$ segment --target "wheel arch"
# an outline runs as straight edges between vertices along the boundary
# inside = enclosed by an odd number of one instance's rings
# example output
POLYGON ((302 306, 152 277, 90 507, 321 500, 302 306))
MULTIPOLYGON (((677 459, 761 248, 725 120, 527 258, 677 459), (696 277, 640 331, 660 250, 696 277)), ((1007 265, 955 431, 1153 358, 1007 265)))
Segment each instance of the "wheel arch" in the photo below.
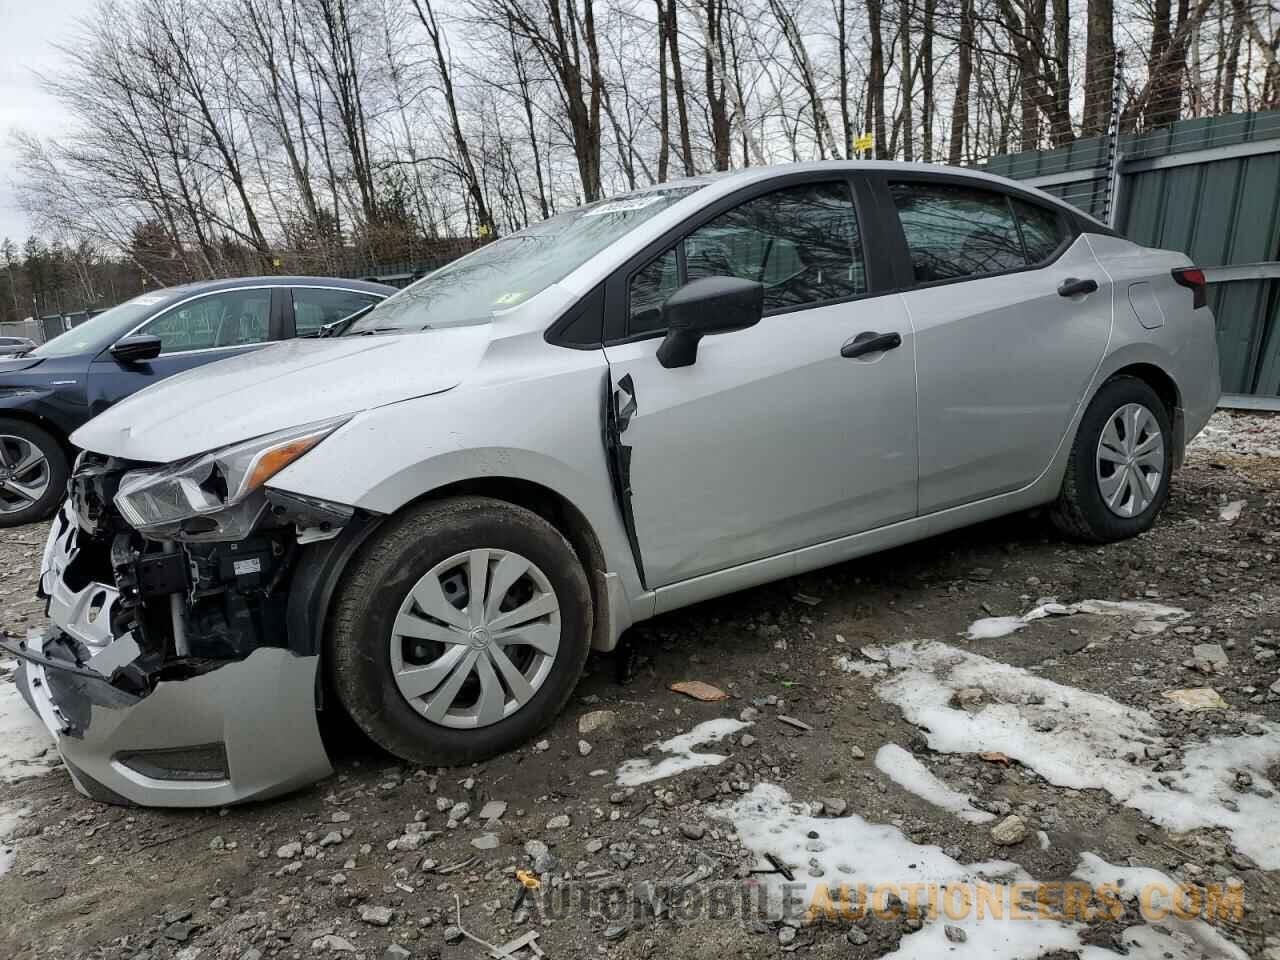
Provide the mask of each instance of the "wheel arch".
POLYGON ((515 477, 487 476, 452 481, 420 494, 386 516, 359 511, 338 538, 314 545, 301 560, 290 593, 287 618, 290 648, 303 655, 322 652, 337 587, 350 563, 387 519, 427 502, 465 495, 481 496, 530 510, 551 524, 568 540, 585 571, 591 592, 593 610, 592 649, 612 650, 621 631, 628 623, 610 577, 599 538, 586 516, 564 495, 535 481, 515 477))
POLYGON ((56 421, 22 408, 12 407, 0 407, 0 420, 8 419, 18 421, 38 428, 50 434, 60 445, 70 464, 75 458, 77 448, 71 444, 68 432, 62 429, 56 421))
POLYGON ((1123 376, 1129 376, 1142 380, 1154 390, 1164 404, 1172 421, 1181 404, 1181 395, 1176 383, 1166 370, 1156 364, 1148 362, 1139 362, 1126 365, 1114 371, 1106 378, 1105 383, 1123 376))

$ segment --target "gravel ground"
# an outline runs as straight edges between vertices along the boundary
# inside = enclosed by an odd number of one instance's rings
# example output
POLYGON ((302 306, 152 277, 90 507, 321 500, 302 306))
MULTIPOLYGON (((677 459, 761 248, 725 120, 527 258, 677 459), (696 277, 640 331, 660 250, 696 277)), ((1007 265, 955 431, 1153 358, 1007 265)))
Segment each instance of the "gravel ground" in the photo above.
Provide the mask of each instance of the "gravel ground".
MULTIPOLYGON (((1220 414, 1194 446, 1164 515, 1149 535, 1100 549, 1061 542, 1038 516, 1020 515, 666 615, 632 630, 628 656, 594 656, 570 706, 541 742, 483 765, 453 770, 410 769, 338 730, 336 775, 280 801, 199 813, 101 806, 78 795, 50 753, 0 698, 0 852, 0 957, 258 960, 263 957, 482 958, 490 953, 457 929, 456 898, 466 933, 497 945, 534 931, 546 957, 844 956, 1109 957, 1280 957, 1280 504, 1280 417, 1220 414), (955 924, 931 918, 730 917, 674 908, 671 888, 779 891, 764 853, 773 853, 805 884, 921 868, 921 877, 999 875, 991 860, 1042 882, 1098 875, 1149 878, 1244 889, 1244 916, 1207 926, 1142 923, 1132 904, 1077 926, 990 920, 955 924), (1175 612, 1091 607, 965 636, 976 619, 1023 616, 1045 599, 1149 602, 1175 612), (1222 699, 1209 710, 1184 710, 1166 691, 1211 687, 1222 699), (669 690, 688 679, 715 685, 728 697, 705 703, 669 690), (615 885, 584 905, 555 909, 553 893, 615 885), (542 882, 515 909, 519 868, 542 882), (664 742, 703 723, 703 746, 664 742)), ((43 619, 32 594, 45 528, 7 530, 0 546, 0 628, 16 636, 43 619)))

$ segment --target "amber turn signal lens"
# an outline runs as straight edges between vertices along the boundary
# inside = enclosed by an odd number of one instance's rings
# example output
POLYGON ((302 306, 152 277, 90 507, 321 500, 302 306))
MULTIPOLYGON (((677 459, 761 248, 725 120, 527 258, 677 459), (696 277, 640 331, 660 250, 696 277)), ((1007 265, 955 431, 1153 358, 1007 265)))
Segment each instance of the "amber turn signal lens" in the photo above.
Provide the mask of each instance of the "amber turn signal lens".
POLYGON ((281 470, 312 448, 323 436, 313 435, 292 440, 266 451, 259 456, 253 465, 242 488, 247 491, 256 489, 281 470))

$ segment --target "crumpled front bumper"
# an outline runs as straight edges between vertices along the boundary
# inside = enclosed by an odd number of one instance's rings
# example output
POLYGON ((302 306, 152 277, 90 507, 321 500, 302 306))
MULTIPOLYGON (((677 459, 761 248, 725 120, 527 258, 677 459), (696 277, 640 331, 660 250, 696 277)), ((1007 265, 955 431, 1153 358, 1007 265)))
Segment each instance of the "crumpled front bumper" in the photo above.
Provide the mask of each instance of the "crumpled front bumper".
POLYGON ((319 732, 316 705, 318 656, 301 656, 281 647, 260 647, 241 660, 222 661, 187 679, 160 679, 141 697, 113 686, 111 675, 138 655, 131 635, 111 638, 108 613, 117 596, 113 585, 96 583, 75 591, 63 579, 76 551, 75 518, 67 505, 53 527, 42 565, 41 583, 49 599, 50 630, 33 632, 25 641, 4 641, 0 645, 21 661, 16 680, 24 697, 52 734, 79 790, 94 799, 151 806, 186 807, 221 806, 278 795, 319 780, 332 772, 319 732), (91 655, 77 663, 75 649, 87 649, 91 655))

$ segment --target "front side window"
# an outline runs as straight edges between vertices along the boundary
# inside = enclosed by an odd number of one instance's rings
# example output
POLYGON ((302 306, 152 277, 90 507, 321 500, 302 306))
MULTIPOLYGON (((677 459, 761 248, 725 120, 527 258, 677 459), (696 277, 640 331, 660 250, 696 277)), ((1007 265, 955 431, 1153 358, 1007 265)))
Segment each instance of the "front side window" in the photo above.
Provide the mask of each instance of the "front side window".
POLYGON ((628 290, 629 312, 629 333, 634 334, 647 332, 661 328, 661 306, 666 299, 680 287, 679 267, 676 249, 672 248, 639 270, 631 279, 628 290))
POLYGON ((998 273, 1023 267, 1027 264, 1019 234, 1009 203, 1004 195, 979 188, 931 183, 891 183, 890 188, 910 254, 916 284, 998 273))
POLYGON ((247 289, 228 291, 196 299, 165 312, 140 328, 136 334, 160 337, 162 344, 161 353, 165 354, 260 343, 268 341, 271 294, 271 289, 247 289))
POLYGON ((301 287, 292 289, 295 321, 295 333, 300 336, 315 332, 325 325, 340 320, 381 299, 373 294, 346 290, 301 287))
POLYGON ((684 242, 688 281, 710 276, 733 276, 763 283, 766 312, 813 305, 866 293, 866 277, 858 225, 848 185, 842 182, 797 185, 761 196, 736 207, 693 232, 684 242))
POLYGON ((632 275, 628 289, 630 335, 661 329, 660 307, 664 299, 685 283, 706 277, 733 276, 763 284, 765 312, 788 310, 856 297, 867 292, 866 269, 858 223, 848 185, 843 182, 800 184, 760 196, 739 205, 693 231, 683 241, 683 269, 674 247, 632 275))

